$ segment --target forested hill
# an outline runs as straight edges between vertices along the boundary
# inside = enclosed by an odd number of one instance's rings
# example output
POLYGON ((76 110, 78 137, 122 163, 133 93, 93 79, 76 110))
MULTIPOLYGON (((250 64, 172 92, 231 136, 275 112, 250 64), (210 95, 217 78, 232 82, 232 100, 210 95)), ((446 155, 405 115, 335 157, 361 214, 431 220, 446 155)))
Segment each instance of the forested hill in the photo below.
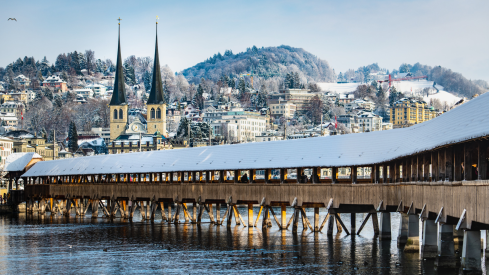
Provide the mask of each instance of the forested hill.
POLYGON ((290 72, 297 72, 301 73, 301 77, 305 78, 309 81, 320 82, 334 82, 334 73, 328 62, 317 57, 301 48, 295 48, 283 45, 278 47, 267 47, 258 48, 254 46, 241 53, 234 54, 228 49, 224 54, 218 53, 205 61, 184 70, 181 73, 191 82, 198 83, 202 77, 206 79, 217 81, 224 75, 231 76, 236 76, 246 73, 253 73, 262 77, 284 76, 290 72))

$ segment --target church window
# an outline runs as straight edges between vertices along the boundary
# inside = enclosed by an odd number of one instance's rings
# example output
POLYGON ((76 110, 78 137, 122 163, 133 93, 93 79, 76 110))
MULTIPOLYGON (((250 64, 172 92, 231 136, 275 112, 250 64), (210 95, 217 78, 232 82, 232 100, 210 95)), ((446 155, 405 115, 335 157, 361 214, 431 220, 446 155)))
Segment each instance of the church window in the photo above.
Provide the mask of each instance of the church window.
POLYGON ((153 107, 151 110, 151 119, 154 119, 155 117, 155 110, 153 107))
POLYGON ((157 118, 160 119, 161 119, 161 110, 159 107, 157 110, 157 118))
POLYGON ((123 119, 124 118, 123 111, 121 108, 119 111, 119 119, 123 119))
POLYGON ((114 109, 114 119, 117 119, 117 111, 118 110, 114 109))

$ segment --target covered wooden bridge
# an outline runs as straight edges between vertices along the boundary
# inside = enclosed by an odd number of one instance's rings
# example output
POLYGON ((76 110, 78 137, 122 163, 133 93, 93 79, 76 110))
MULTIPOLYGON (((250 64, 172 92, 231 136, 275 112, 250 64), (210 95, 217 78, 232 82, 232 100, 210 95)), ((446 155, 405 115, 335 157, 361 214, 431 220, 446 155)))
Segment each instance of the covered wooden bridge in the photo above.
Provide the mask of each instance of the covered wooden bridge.
MULTIPOLYGON (((436 242, 443 235, 448 241, 442 244, 453 244, 455 230, 464 230, 464 244, 470 243, 471 247, 464 247, 463 265, 467 268, 477 269, 477 248, 473 248, 473 239, 480 239, 480 229, 489 229, 489 186, 487 166, 489 127, 489 95, 485 94, 430 121, 407 128, 376 132, 295 140, 269 142, 99 156, 41 162, 36 164, 22 176, 26 184, 25 191, 31 211, 34 206, 42 212, 47 208, 54 212, 60 211, 68 214, 73 205, 81 216, 91 205, 94 218, 101 206, 106 215, 114 217, 118 208, 122 218, 131 218, 136 208, 140 207, 144 218, 153 218, 157 207, 161 208, 164 219, 170 222, 178 221, 181 206, 186 220, 199 223, 205 209, 217 225, 227 219, 229 226, 234 212, 237 225, 244 222, 234 206, 241 204, 247 205, 260 204, 264 210, 262 224, 265 228, 271 225, 270 217, 274 216, 278 226, 284 230, 291 224, 295 231, 301 214, 305 225, 318 232, 326 223, 331 234, 335 218, 340 228, 350 233, 343 224, 338 213, 370 213, 375 230, 383 238, 390 238, 390 212, 403 212, 399 243, 407 242, 406 251, 415 250, 419 240, 418 223, 422 220, 425 233, 422 248, 423 254, 440 257, 440 265, 453 263, 454 251, 436 242), (224 203, 228 210, 222 221, 217 211, 215 218, 211 206, 219 208, 224 203), (314 223, 309 222, 303 208, 315 208, 314 223), (289 223, 284 219, 287 207, 295 209, 293 217, 289 223), (164 206, 170 207, 176 203, 178 207, 175 215, 165 213, 164 206), (282 222, 277 218, 272 210, 275 205, 282 208, 282 222), (328 212, 324 222, 319 221, 319 212, 321 208, 328 212), (187 204, 193 204, 193 214, 191 217, 187 204), (381 226, 376 220, 380 211, 381 226), (108 200, 107 208, 100 200, 108 200)), ((249 226, 257 224, 250 209, 249 226)), ((352 214, 351 232, 355 232, 355 220, 352 214)))

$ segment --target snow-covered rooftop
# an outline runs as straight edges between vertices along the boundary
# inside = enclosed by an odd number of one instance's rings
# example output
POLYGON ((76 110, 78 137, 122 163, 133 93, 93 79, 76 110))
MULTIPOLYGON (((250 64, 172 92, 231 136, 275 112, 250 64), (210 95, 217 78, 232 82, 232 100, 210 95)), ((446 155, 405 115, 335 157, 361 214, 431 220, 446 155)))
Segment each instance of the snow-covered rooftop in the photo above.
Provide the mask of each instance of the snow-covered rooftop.
POLYGON ((340 135, 293 140, 251 143, 182 149, 87 157, 74 159, 39 162, 23 175, 25 176, 68 175, 73 174, 143 173, 157 172, 223 170, 310 167, 339 167, 380 163, 449 144, 489 135, 489 93, 486 93, 444 114, 429 121, 407 128, 346 135, 340 135))
POLYGON ((9 172, 22 171, 28 164, 33 158, 37 158, 42 159, 42 158, 39 154, 32 152, 28 152, 30 153, 13 153, 9 155, 6 159, 5 163, 5 167, 4 171, 9 172))

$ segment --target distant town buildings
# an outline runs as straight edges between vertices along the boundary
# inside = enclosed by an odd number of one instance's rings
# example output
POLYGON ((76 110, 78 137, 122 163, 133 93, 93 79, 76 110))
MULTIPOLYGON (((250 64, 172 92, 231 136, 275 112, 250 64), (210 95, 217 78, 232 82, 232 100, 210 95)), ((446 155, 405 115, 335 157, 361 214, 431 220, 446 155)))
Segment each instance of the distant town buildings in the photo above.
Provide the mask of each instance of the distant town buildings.
POLYGON ((426 102, 410 98, 404 98, 396 102, 395 102, 390 110, 390 121, 393 125, 394 128, 402 128, 407 127, 427 121, 433 119, 436 115, 436 111, 433 107, 429 107, 426 102))
POLYGON ((45 79, 46 80, 42 82, 42 86, 45 87, 61 90, 62 92, 66 92, 67 90, 67 83, 60 78, 59 76, 53 75, 45 79))

